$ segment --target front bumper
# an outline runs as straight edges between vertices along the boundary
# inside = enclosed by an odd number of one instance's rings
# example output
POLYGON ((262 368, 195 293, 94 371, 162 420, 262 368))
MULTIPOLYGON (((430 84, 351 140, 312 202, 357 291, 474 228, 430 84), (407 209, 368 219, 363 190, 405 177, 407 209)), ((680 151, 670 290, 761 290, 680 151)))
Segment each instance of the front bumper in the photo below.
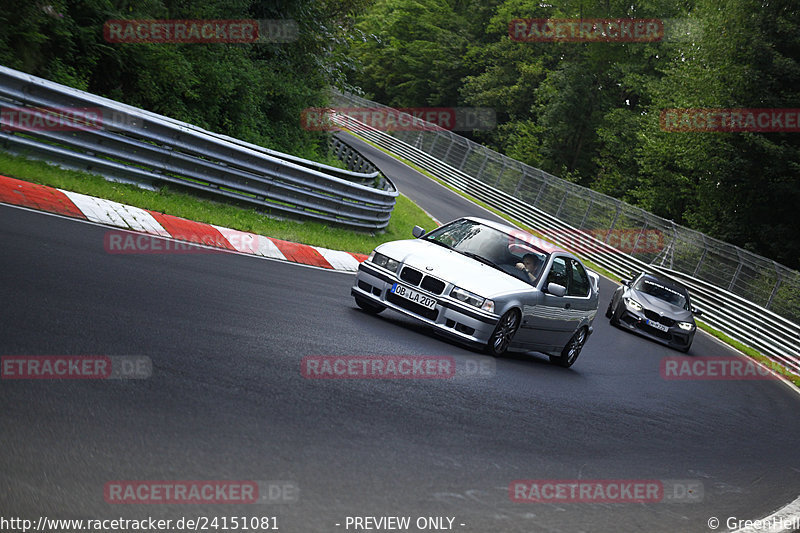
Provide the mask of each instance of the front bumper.
POLYGON ((481 346, 487 343, 499 320, 498 316, 460 302, 446 295, 452 290, 453 285, 445 282, 445 287, 441 294, 434 294, 410 283, 399 279, 396 274, 365 261, 359 265, 355 283, 351 290, 351 294, 401 313, 429 326, 438 332, 473 346, 481 346), (436 300, 435 308, 431 310, 391 293, 391 288, 395 283, 399 283, 436 300))
POLYGON ((652 326, 647 323, 647 318, 643 312, 639 312, 631 309, 621 302, 623 309, 619 317, 619 325, 629 330, 676 349, 685 350, 691 345, 697 328, 696 327, 691 330, 683 330, 676 323, 669 327, 667 331, 663 331, 652 326))

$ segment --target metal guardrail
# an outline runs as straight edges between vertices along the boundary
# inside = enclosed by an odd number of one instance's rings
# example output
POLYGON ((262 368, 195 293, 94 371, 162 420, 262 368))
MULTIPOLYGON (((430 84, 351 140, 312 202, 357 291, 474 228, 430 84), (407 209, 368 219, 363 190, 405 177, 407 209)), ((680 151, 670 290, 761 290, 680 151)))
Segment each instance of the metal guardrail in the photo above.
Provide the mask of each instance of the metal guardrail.
POLYGON ((544 236, 557 242, 567 232, 570 236, 570 244, 564 245, 622 279, 641 271, 658 273, 681 283, 689 289, 696 304, 704 311, 701 320, 731 337, 762 352, 795 374, 800 375, 800 325, 709 282, 638 258, 612 247, 559 217, 533 206, 522 199, 501 190, 461 171, 418 148, 410 145, 392 135, 372 128, 351 118, 338 121, 343 128, 352 128, 360 136, 421 167, 446 183, 538 231, 544 236))
POLYGON ((0 135, 0 144, 5 150, 56 163, 64 167, 92 172, 113 180, 138 184, 153 188, 166 184, 176 185, 216 199, 245 204, 261 210, 320 221, 364 231, 382 230, 388 224, 398 193, 390 180, 382 179, 378 172, 366 174, 340 169, 267 149, 141 109, 0 66, 0 111, 5 111, 0 135), (8 120, 15 108, 23 108, 28 118, 37 117, 43 123, 61 118, 68 120, 73 109, 92 110, 101 120, 84 122, 82 127, 30 127, 31 119, 24 124, 8 120), (379 180, 382 188, 371 186, 379 180))
POLYGON ((381 174, 375 165, 347 143, 347 140, 335 135, 330 135, 328 143, 329 149, 337 158, 345 163, 349 170, 363 174, 368 179, 373 179, 376 174, 381 174))

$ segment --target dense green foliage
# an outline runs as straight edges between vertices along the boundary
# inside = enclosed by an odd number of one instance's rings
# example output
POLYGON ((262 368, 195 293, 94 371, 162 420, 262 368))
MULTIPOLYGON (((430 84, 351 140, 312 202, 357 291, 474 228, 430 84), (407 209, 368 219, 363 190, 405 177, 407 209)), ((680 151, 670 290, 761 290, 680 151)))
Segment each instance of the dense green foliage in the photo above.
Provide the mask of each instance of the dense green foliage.
POLYGON ((378 0, 360 18, 356 27, 369 36, 351 48, 359 62, 349 73, 349 80, 371 98, 398 107, 437 106, 484 106, 496 109, 499 127, 489 132, 473 132, 473 138, 521 161, 643 207, 649 211, 798 268, 800 264, 800 220, 794 210, 800 202, 800 133, 665 132, 658 121, 663 108, 797 108, 800 101, 800 6, 788 0, 764 2, 749 0, 647 0, 634 2, 569 0, 554 5, 536 0, 378 0), (658 42, 514 42, 508 36, 508 22, 517 18, 651 18, 680 21, 687 30, 658 42))
POLYGON ((347 38, 351 16, 361 11, 368 0, 49 0, 45 2, 20 2, 0 0, 0 64, 140 107, 268 147, 306 157, 318 158, 326 153, 323 134, 303 130, 300 120, 302 109, 327 104, 327 88, 343 82, 342 65, 346 62, 335 45, 347 38), (103 35, 104 22, 116 19, 291 19, 297 22, 299 37, 295 42, 244 44, 123 44, 106 42, 103 35))

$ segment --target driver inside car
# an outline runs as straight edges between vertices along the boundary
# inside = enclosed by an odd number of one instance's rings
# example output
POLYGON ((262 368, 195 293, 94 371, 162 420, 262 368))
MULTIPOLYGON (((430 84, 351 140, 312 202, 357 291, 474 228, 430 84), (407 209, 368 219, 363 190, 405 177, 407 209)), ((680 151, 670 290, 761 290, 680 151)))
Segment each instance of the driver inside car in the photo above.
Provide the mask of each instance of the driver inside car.
POLYGON ((535 254, 528 253, 523 256, 522 261, 515 264, 516 268, 525 271, 531 283, 535 282, 539 274, 539 271, 543 263, 535 254))

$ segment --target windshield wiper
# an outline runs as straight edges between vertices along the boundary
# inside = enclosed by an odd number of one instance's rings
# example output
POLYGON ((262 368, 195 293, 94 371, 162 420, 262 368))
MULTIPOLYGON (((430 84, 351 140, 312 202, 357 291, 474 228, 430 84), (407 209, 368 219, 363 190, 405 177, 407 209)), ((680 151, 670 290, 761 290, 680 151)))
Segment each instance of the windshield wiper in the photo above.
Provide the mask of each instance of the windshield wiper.
POLYGON ((500 266, 488 259, 472 252, 461 251, 462 254, 474 259, 487 265, 495 268, 504 272, 506 272, 500 266))
POLYGON ((423 239, 429 242, 430 242, 446 248, 448 249, 452 249, 453 248, 449 245, 443 242, 433 239, 423 239))

